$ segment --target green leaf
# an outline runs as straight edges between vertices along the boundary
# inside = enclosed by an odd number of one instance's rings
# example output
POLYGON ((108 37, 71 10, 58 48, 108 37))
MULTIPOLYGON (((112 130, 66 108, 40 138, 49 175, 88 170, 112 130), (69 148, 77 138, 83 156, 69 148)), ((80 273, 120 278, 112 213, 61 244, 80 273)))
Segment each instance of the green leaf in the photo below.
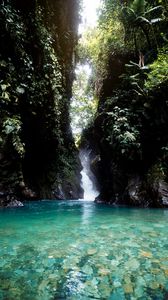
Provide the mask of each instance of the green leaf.
POLYGON ((9 94, 7 92, 3 92, 2 95, 3 98, 7 100, 10 100, 9 94))
POLYGON ((1 87, 2 91, 5 91, 8 86, 6 84, 2 84, 1 87))

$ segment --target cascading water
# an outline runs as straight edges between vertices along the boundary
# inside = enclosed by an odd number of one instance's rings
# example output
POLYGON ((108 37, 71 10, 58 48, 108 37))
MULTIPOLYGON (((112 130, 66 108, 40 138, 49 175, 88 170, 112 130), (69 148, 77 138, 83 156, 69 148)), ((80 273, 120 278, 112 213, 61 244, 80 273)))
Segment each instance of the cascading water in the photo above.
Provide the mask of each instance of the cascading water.
POLYGON ((81 185, 84 191, 84 195, 83 199, 86 200, 90 201, 94 201, 97 196, 98 196, 99 192, 97 189, 96 184, 96 179, 93 173, 90 168, 90 156, 89 158, 90 150, 80 150, 80 155, 79 155, 81 163, 83 168, 81 172, 82 177, 81 181, 81 185))
MULTIPOLYGON (((96 105, 97 105, 92 88, 90 86, 90 81, 92 73, 92 64, 81 61, 76 67, 75 72, 75 79, 72 91, 73 95, 71 101, 71 107, 70 111, 71 121, 71 125, 72 131, 74 138, 78 145, 79 137, 90 122, 97 109, 96 105)), ((96 186, 96 179, 93 173, 90 168, 90 156, 89 158, 90 151, 87 149, 82 149, 79 156, 83 168, 81 172, 82 179, 81 180, 81 186, 84 191, 84 200, 91 201, 95 200, 99 193, 96 186)), ((85 34, 83 41, 82 38, 83 34, 89 29, 95 28, 97 23, 98 17, 98 10, 101 6, 101 0, 83 0, 83 6, 82 17, 80 25, 78 29, 79 34, 81 37, 80 43, 82 46, 85 39, 85 34)))

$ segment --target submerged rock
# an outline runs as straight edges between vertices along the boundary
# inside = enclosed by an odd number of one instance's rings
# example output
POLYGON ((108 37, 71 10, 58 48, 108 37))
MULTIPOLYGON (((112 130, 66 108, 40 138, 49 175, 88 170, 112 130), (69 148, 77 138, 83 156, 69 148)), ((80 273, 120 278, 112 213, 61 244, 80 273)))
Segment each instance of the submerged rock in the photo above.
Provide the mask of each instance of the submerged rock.
POLYGON ((130 270, 134 270, 138 269, 140 265, 138 260, 137 260, 134 258, 129 260, 125 263, 125 267, 129 269, 130 270))
POLYGON ((143 251, 141 252, 141 256, 145 257, 150 258, 152 257, 152 253, 151 252, 143 251))
POLYGON ((132 294, 133 292, 133 287, 131 283, 127 284, 124 284, 123 289, 124 287, 125 294, 132 294))
POLYGON ((91 248, 93 249, 88 249, 87 253, 88 255, 92 255, 96 253, 97 251, 97 249, 91 248))
POLYGON ((88 265, 84 265, 83 269, 82 267, 82 272, 88 275, 92 275, 93 273, 93 269, 88 265))

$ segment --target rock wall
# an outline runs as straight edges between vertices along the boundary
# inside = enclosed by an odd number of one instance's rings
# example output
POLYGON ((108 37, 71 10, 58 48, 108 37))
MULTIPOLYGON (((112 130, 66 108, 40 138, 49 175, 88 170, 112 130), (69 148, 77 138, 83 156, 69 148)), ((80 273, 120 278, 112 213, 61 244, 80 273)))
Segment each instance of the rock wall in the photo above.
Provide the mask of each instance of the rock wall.
POLYGON ((11 199, 40 198, 63 198, 70 199, 79 197, 81 191, 80 186, 80 164, 78 158, 78 153, 75 147, 70 126, 69 110, 72 82, 74 77, 75 57, 75 49, 77 42, 78 0, 49 0, 27 1, 9 1, 2 2, 0 12, 1 43, 0 58, 0 72, 1 76, 0 89, 1 96, 0 109, 0 190, 1 202, 8 203, 11 199))
MULTIPOLYGON (((109 59, 107 77, 102 79, 99 92, 99 102, 98 111, 93 126, 84 132, 83 143, 86 143, 92 150, 93 161, 92 162, 92 168, 98 178, 100 189, 100 194, 96 200, 118 204, 146 207, 161 207, 168 206, 168 161, 167 152, 168 138, 167 131, 168 125, 167 82, 163 83, 145 95, 136 92, 134 87, 126 80, 120 77, 125 71, 125 63, 135 59, 129 55, 113 55, 109 59)), ((145 74, 144 70, 139 70, 142 81, 143 82, 145 74)))

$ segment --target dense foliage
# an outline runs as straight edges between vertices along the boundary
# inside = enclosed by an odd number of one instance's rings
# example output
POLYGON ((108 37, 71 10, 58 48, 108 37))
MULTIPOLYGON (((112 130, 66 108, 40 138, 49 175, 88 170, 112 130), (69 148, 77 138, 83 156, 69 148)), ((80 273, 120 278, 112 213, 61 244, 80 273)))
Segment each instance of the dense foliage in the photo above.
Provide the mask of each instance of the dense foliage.
POLYGON ((23 4, 18 0, 1 2, 0 13, 1 37, 0 70, 1 77, 0 86, 0 158, 1 162, 0 179, 0 190, 3 195, 19 195, 23 197, 35 195, 30 188, 36 192, 36 196, 49 198, 59 196, 61 190, 65 197, 77 196, 79 185, 76 175, 79 171, 79 165, 77 155, 70 128, 69 107, 73 77, 75 49, 77 39, 78 5, 75 0, 62 2, 56 1, 31 1, 23 4))
POLYGON ((94 87, 92 82, 93 82, 91 73, 91 69, 89 65, 90 64, 78 64, 75 71, 76 77, 76 78, 73 85, 73 96, 71 100, 71 106, 70 111, 71 119, 71 123, 75 139, 76 139, 77 144, 79 143, 82 130, 88 126, 93 120, 93 118, 96 112, 97 106, 97 99, 94 95, 93 93, 94 87))
MULTIPOLYGON (((167 58, 168 46, 168 6, 166 0, 128 0, 124 1, 104 0, 99 13, 99 22, 97 28, 89 28, 83 35, 78 47, 78 60, 92 67, 92 76, 87 80, 85 71, 78 72, 77 80, 74 84, 71 111, 75 126, 81 129, 91 120, 92 124, 85 133, 96 156, 92 164, 93 169, 97 174, 101 187, 101 193, 100 198, 110 201, 115 201, 120 195, 120 200, 140 205, 152 205, 159 206, 163 204, 162 197, 159 190, 162 182, 166 183, 168 176, 168 108, 167 104, 168 62, 167 58), (133 186, 137 186, 137 190, 131 196, 132 182, 136 182, 133 186), (91 96, 94 88, 95 95, 91 96), (97 108, 97 96, 99 100, 97 108)), ((0 11, 1 49, 0 58, 0 194, 10 201, 10 195, 25 197, 65 197, 73 198, 80 197, 80 166, 70 127, 70 99, 72 95, 72 83, 75 76, 74 71, 76 57, 77 31, 79 4, 76 0, 55 1, 51 0, 26 1, 23 5, 20 0, 1 2, 0 11)))
POLYGON ((96 169, 97 175, 102 186, 100 197, 107 201, 116 201, 119 195, 120 202, 128 201, 136 205, 151 205, 158 206, 163 204, 159 188, 162 182, 168 180, 168 167, 167 154, 168 136, 167 132, 168 124, 167 88, 168 78, 167 68, 168 64, 168 33, 167 29, 168 21, 168 9, 166 1, 146 1, 142 0, 122 1, 105 0, 100 14, 98 30, 86 33, 85 40, 86 49, 81 49, 81 56, 90 60, 94 66, 95 90, 99 97, 98 111, 95 117, 94 125, 90 129, 89 135, 90 143, 99 157, 96 169), (134 193, 129 192, 132 188, 133 181, 134 193))

